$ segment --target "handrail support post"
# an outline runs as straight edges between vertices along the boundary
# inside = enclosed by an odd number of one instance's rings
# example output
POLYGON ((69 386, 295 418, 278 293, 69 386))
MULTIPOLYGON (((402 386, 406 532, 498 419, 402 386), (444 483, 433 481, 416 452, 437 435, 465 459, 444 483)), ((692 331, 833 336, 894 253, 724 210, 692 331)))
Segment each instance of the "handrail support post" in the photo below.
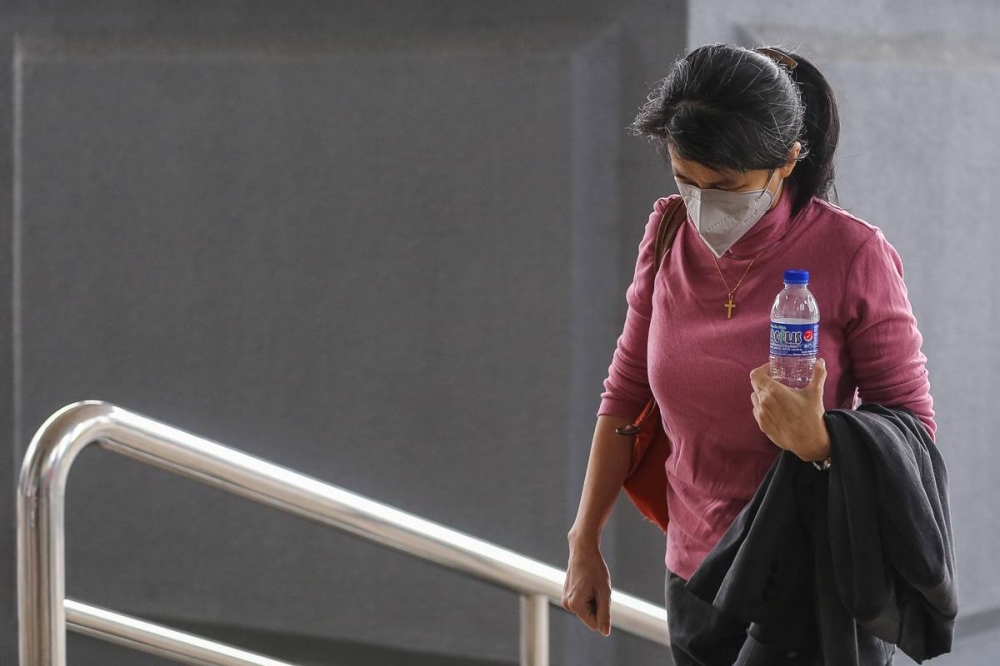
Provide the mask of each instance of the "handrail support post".
POLYGON ((549 600, 546 595, 520 595, 520 666, 549 666, 550 645, 549 636, 549 600))

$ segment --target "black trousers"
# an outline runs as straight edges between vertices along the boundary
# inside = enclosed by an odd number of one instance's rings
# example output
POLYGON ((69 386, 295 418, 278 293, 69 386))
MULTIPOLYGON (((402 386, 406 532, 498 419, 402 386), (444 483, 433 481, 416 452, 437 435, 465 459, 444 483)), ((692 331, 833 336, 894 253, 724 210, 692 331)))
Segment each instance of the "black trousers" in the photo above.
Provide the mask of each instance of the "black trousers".
MULTIPOLYGON (((756 633, 757 625, 750 625, 719 611, 708 602, 696 596, 685 588, 685 579, 667 570, 665 585, 665 598, 674 666, 770 666, 778 663, 787 666, 817 666, 821 661, 816 650, 799 654, 769 647, 765 639, 756 633)), ((893 658, 891 654, 883 666, 890 666, 893 658)))

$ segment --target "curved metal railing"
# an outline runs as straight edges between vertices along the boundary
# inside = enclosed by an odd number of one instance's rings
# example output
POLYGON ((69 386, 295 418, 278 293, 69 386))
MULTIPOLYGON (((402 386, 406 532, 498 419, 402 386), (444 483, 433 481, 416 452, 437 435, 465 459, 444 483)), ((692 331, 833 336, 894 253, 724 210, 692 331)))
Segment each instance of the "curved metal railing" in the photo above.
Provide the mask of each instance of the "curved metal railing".
MULTIPOLYGON (((519 592, 521 620, 520 657, 521 666, 548 666, 548 603, 560 608, 565 572, 522 555, 127 410, 103 401, 84 401, 67 405, 50 416, 34 435, 21 468, 17 506, 19 646, 21 666, 66 666, 65 630, 69 629, 190 664, 230 666, 281 666, 285 663, 65 598, 64 523, 64 496, 69 469, 82 448, 92 444, 246 498, 338 529, 519 592)), ((665 645, 669 644, 665 608, 613 589, 610 608, 617 628, 665 645)))

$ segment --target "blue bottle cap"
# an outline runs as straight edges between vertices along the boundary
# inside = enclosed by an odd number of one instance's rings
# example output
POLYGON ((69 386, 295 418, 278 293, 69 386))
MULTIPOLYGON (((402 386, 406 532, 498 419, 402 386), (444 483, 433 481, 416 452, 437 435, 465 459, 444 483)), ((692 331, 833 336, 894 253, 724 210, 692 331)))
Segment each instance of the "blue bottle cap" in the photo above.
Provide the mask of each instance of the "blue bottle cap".
POLYGON ((800 269, 788 269, 784 271, 784 282, 788 284, 808 284, 809 280, 809 271, 800 269))

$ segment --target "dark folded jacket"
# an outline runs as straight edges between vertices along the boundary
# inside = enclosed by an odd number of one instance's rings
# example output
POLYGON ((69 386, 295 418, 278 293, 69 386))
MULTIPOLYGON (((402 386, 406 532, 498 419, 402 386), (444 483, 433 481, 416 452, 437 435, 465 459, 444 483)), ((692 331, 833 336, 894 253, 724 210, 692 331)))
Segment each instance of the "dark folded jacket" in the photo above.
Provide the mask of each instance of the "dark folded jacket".
POLYGON ((816 652, 815 663, 830 666, 882 666, 895 650, 894 644, 918 663, 951 650, 958 605, 956 573, 946 467, 939 450, 919 418, 908 408, 865 403, 854 410, 828 410, 823 417, 830 433, 832 466, 823 472, 788 451, 781 451, 751 500, 685 585, 688 590, 750 625, 750 635, 763 644, 804 654, 816 652))

